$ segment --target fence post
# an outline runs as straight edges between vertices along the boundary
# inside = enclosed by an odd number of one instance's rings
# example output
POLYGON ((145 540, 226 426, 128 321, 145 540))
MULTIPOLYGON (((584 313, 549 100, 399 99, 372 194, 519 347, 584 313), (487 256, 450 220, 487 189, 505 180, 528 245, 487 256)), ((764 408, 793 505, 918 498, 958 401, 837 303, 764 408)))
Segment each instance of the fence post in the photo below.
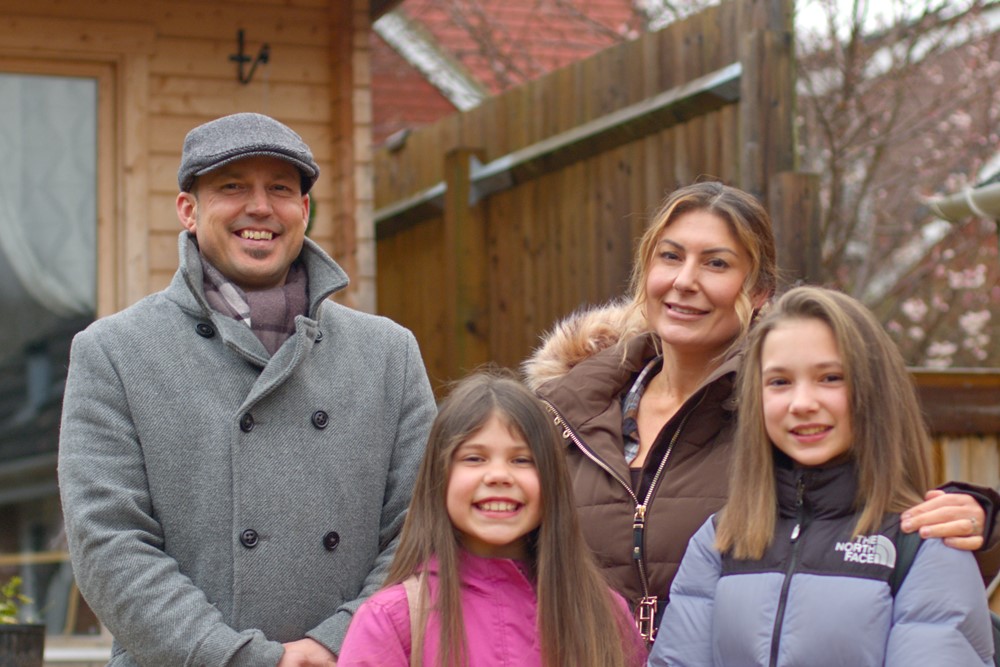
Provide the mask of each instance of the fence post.
POLYGON ((746 0, 740 8, 744 15, 740 23, 746 31, 741 40, 740 58, 743 64, 740 94, 740 130, 742 150, 740 157, 740 187, 767 203, 769 179, 777 173, 796 170, 795 97, 795 63, 794 59, 793 0, 746 0))
POLYGON ((482 150, 459 146, 446 152, 444 163, 444 174, 446 185, 444 200, 445 285, 446 315, 446 366, 449 379, 456 380, 477 366, 489 361, 489 294, 486 228, 483 207, 471 204, 471 166, 473 158, 482 158, 482 150))
POLYGON ((781 272, 779 289, 783 289, 797 282, 816 284, 822 281, 820 225, 819 176, 815 174, 796 172, 783 172, 772 176, 769 189, 767 206, 772 219, 777 249, 777 262, 781 272))

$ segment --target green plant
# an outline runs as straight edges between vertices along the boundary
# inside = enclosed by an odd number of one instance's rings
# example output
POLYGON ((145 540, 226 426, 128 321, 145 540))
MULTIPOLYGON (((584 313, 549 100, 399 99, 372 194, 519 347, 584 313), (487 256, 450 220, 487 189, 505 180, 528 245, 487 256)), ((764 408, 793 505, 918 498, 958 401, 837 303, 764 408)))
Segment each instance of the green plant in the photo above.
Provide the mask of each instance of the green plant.
POLYGON ((32 602, 30 598, 20 592, 22 581, 21 577, 17 576, 12 576, 9 580, 0 587, 0 624, 15 624, 19 623, 19 612, 21 605, 32 602))

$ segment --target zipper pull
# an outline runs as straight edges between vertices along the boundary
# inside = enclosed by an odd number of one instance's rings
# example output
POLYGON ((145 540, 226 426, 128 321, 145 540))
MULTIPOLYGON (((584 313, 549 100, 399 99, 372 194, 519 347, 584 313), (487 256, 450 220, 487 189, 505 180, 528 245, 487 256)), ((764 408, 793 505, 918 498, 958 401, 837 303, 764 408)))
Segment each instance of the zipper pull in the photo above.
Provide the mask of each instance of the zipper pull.
POLYGON ((646 506, 641 504, 636 506, 636 511, 634 516, 633 529, 633 549, 632 554, 633 560, 640 560, 642 556, 642 544, 644 527, 646 506))
POLYGON ((553 422, 555 426, 561 430, 561 435, 564 440, 570 438, 570 430, 569 426, 562 421, 561 417, 550 408, 546 404, 546 408, 550 410, 553 414, 553 422))
POLYGON ((790 541, 795 542, 798 538, 800 534, 803 515, 804 497, 804 475, 800 475, 797 481, 796 502, 796 509, 797 521, 791 532, 790 541))

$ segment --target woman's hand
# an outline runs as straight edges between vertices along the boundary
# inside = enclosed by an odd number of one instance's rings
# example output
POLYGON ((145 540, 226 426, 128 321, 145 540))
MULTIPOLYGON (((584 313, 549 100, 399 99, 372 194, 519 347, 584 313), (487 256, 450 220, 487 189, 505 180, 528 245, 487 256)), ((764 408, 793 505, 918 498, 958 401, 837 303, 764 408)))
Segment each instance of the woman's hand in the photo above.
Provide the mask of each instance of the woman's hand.
POLYGON ((922 538, 942 538, 947 546, 962 550, 975 551, 983 546, 985 512, 978 502, 970 495, 963 493, 946 493, 940 490, 930 490, 925 496, 925 501, 906 511, 901 515, 901 526, 904 532, 910 533, 918 530, 922 538))

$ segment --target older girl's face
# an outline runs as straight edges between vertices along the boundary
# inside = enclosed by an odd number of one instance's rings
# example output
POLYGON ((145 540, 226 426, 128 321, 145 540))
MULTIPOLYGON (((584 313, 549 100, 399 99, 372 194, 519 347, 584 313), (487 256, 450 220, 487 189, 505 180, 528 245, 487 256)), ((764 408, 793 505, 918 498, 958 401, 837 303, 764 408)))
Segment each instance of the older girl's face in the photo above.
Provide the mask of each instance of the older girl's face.
MULTIPOLYGON (((752 267, 750 255, 720 216, 708 211, 698 210, 682 214, 662 232, 655 247, 645 285, 646 313, 649 324, 666 347, 711 358, 722 354, 739 334, 740 326, 736 305, 746 279, 752 267)), ((765 298, 763 294, 753 300, 754 307, 759 307, 765 298)))
POLYGON ((789 320, 779 324, 766 335, 761 352, 762 396, 765 427, 769 437, 776 447, 802 466, 817 466, 825 464, 850 450, 853 436, 849 395, 843 361, 832 330, 825 322, 814 318, 789 320))

